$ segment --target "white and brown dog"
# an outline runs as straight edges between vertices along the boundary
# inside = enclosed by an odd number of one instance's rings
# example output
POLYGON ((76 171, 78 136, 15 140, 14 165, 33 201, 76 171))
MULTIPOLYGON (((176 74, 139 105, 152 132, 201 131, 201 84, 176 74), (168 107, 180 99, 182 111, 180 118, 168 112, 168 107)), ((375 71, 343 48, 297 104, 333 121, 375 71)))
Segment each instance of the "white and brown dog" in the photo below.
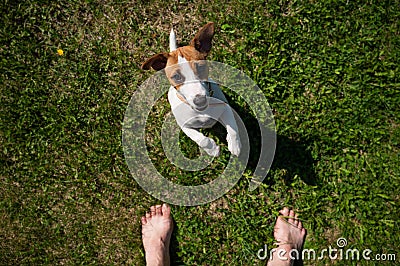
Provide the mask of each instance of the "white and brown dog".
POLYGON ((152 68, 157 71, 165 69, 165 73, 171 85, 168 95, 168 99, 171 105, 172 112, 178 124, 186 135, 194 141, 211 156, 218 156, 220 151, 219 147, 214 140, 203 135, 198 129, 212 127, 218 119, 226 128, 227 134, 228 149, 232 154, 237 156, 240 154, 241 144, 237 125, 232 111, 224 95, 218 85, 209 78, 209 66, 205 60, 211 49, 214 32, 214 23, 210 22, 200 29, 188 46, 177 47, 175 35, 173 30, 171 30, 170 37, 170 52, 160 53, 153 56, 147 60, 142 64, 141 68, 145 70, 152 68))

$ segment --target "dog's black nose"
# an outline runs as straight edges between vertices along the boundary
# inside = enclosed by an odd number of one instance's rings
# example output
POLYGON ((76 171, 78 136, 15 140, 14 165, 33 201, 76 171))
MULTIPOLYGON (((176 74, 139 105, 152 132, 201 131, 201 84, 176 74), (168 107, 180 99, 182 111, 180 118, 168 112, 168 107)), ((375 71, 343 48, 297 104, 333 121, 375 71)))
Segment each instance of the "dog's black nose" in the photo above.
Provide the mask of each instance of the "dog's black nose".
POLYGON ((196 95, 194 99, 193 98, 193 103, 198 106, 204 106, 206 104, 207 100, 205 95, 196 95))

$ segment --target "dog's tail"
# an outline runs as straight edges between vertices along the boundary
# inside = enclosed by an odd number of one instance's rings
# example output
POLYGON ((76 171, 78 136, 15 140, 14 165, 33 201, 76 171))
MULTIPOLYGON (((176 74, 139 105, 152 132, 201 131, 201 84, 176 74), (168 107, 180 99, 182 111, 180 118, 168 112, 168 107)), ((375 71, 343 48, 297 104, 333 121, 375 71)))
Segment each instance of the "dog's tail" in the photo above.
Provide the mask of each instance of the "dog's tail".
POLYGON ((170 34, 169 40, 170 52, 171 52, 177 49, 177 45, 176 38, 173 28, 172 27, 170 34))

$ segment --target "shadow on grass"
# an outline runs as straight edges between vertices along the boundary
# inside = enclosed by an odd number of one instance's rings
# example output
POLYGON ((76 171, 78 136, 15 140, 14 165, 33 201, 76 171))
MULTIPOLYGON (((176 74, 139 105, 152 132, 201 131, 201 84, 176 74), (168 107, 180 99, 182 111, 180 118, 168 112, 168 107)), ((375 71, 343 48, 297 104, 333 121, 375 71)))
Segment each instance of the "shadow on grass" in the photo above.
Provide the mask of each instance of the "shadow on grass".
POLYGON ((178 255, 180 252, 181 251, 179 243, 177 239, 177 235, 179 231, 180 232, 179 226, 174 220, 174 228, 173 232, 171 236, 170 249, 170 255, 171 265, 185 265, 181 258, 178 255))
MULTIPOLYGON (((282 175, 286 184, 290 184, 297 175, 300 178, 308 185, 318 185, 314 167, 315 162, 310 151, 310 141, 306 140, 294 140, 288 137, 278 134, 274 158, 271 166, 270 171, 279 171, 283 173, 282 175)), ((257 119, 251 115, 250 111, 235 104, 235 103, 228 95, 228 100, 231 104, 232 108, 238 113, 245 124, 250 141, 250 154, 247 168, 253 172, 256 168, 259 159, 261 147, 261 135, 257 119)), ((275 181, 267 176, 263 182, 271 186, 275 181)), ((218 125, 216 129, 220 135, 221 131, 225 131, 222 125, 218 125)))
POLYGON ((312 156, 310 151, 308 150, 309 144, 305 141, 295 141, 283 136, 278 135, 277 140, 277 145, 275 154, 274 161, 271 168, 273 170, 278 169, 282 170, 283 169, 287 171, 285 175, 285 183, 290 184, 295 176, 299 176, 306 184, 311 185, 318 185, 318 181, 316 177, 314 166, 315 161, 312 156))

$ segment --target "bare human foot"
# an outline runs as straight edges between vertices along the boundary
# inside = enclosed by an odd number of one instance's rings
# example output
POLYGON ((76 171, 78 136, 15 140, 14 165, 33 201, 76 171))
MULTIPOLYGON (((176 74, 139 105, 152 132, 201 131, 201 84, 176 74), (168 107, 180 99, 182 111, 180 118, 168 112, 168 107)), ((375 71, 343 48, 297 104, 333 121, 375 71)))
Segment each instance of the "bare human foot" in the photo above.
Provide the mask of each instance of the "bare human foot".
POLYGON ((171 235, 173 228, 173 223, 172 218, 170 212, 170 208, 167 204, 150 206, 150 212, 147 212, 145 216, 141 218, 142 228, 142 238, 144 249, 145 249, 146 265, 151 266, 166 266, 170 265, 169 247, 171 235))
POLYGON ((269 266, 286 265, 293 265, 295 260, 292 258, 301 258, 302 249, 306 235, 306 229, 302 227, 302 222, 298 218, 294 211, 289 209, 285 207, 285 208, 280 211, 281 216, 278 217, 274 228, 274 237, 276 240, 278 246, 272 254, 267 265, 269 266))

